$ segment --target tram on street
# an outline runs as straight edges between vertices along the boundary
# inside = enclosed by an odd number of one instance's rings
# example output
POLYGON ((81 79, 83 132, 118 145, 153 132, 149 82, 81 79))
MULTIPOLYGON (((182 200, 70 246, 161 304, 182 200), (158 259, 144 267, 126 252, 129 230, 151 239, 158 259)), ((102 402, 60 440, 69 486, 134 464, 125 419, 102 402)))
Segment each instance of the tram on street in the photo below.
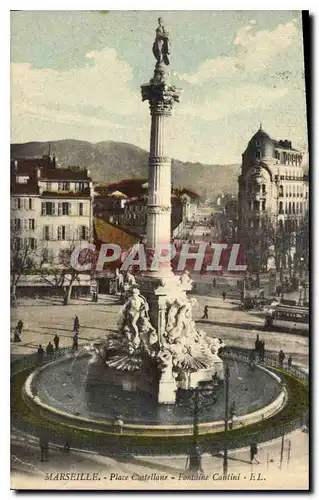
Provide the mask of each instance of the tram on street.
POLYGON ((309 309, 305 307, 297 306, 291 306, 279 304, 280 305, 271 306, 271 308, 266 311, 265 316, 265 328, 283 330, 304 332, 305 334, 309 332, 309 309))

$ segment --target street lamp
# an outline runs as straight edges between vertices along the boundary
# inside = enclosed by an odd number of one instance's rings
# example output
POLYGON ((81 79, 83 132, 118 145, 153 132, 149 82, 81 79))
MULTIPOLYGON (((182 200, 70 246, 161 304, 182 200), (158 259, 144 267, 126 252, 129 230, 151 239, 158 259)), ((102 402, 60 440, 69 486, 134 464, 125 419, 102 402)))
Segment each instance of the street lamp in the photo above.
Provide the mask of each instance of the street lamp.
POLYGON ((224 376, 225 398, 225 444, 224 451, 223 470, 223 474, 227 476, 228 466, 228 453, 227 444, 228 432, 229 426, 228 428, 229 418, 229 383, 230 373, 228 364, 226 364, 224 376))
POLYGON ((188 469, 193 472, 197 473, 202 472, 201 461, 201 454, 198 446, 199 424, 199 399, 201 394, 206 397, 212 395, 214 392, 214 387, 211 382, 204 382, 201 387, 196 386, 194 390, 193 396, 191 400, 194 402, 193 428, 193 440, 189 456, 189 464, 188 469))

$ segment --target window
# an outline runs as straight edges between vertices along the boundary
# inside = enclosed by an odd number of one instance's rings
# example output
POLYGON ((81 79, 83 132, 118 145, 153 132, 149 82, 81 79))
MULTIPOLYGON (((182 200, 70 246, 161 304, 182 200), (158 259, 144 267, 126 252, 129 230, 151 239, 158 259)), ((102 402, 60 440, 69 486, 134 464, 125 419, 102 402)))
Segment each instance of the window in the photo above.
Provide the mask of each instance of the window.
POLYGON ((25 184, 27 183, 29 178, 25 176, 16 176, 16 182, 19 184, 25 184))
POLYGON ((44 226, 43 229, 43 239, 46 240, 50 240, 50 226, 44 226))
POLYGON ((20 198, 13 198, 13 209, 20 209, 21 207, 21 202, 20 198))
POLYGON ((24 198, 23 201, 23 208, 26 210, 30 209, 29 208, 29 202, 27 198, 24 198))
POLYGON ((62 215, 70 215, 70 206, 70 205, 72 205, 67 202, 63 202, 62 205, 62 215))
POLYGON ((49 202, 42 202, 41 209, 41 215, 55 215, 55 203, 49 202))
POLYGON ((59 226, 58 229, 58 240, 66 240, 66 226, 59 226))
POLYGON ((35 228, 35 219, 29 219, 28 223, 29 221, 29 224, 28 229, 30 230, 34 230, 35 228))
POLYGON ((280 202, 279 205, 279 213, 282 214, 283 212, 283 202, 280 202))
POLYGON ((16 230, 20 230, 21 228, 21 223, 20 219, 14 219, 13 224, 14 229, 16 230))
POLYGON ((28 219, 24 219, 23 222, 23 229, 27 231, 29 228, 29 226, 28 219))
POLYGON ((70 191, 70 182, 59 182, 58 185, 58 190, 61 191, 61 190, 64 191, 70 191))
POLYGON ((79 239, 82 240, 88 240, 88 228, 85 226, 79 226, 79 239))
POLYGON ((50 182, 46 182, 46 189, 47 191, 51 191, 52 187, 52 183, 50 182))
POLYGON ((266 200, 262 201, 262 211, 265 211, 266 207, 266 201, 264 201, 266 200))
POLYGON ((67 264, 69 262, 70 256, 70 251, 67 249, 61 249, 59 253, 59 255, 60 263, 65 264, 67 264))
POLYGON ((50 249, 44 248, 42 252, 42 259, 43 263, 52 263, 54 258, 53 251, 54 250, 50 249))
POLYGON ((33 199, 31 198, 29 198, 29 209, 32 210, 33 208, 33 199))
POLYGON ((254 200, 253 205, 253 209, 256 211, 260 210, 259 209, 259 201, 254 200))
POLYGON ((37 240, 34 238, 29 238, 28 241, 29 248, 32 250, 35 250, 37 247, 37 240))
POLYGON ((257 150, 255 156, 257 160, 260 160, 261 158, 261 154, 260 150, 257 150))
POLYGON ((17 250, 18 252, 22 247, 22 238, 14 238, 13 243, 13 248, 17 250))
POLYGON ((82 202, 80 202, 79 205, 79 215, 82 216, 84 215, 84 211, 83 206, 84 206, 82 202))

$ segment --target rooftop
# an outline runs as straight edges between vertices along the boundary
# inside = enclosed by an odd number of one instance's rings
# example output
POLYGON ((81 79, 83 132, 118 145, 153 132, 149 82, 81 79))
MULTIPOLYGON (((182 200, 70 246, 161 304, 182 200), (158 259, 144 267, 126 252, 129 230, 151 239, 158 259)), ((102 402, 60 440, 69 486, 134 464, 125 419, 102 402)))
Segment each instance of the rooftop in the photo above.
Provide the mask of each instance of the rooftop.
POLYGON ((41 169, 40 178, 42 180, 48 180, 53 181, 51 180, 62 181, 90 181, 91 179, 89 173, 87 169, 74 169, 67 168, 69 169, 62 168, 50 169, 45 168, 41 169))

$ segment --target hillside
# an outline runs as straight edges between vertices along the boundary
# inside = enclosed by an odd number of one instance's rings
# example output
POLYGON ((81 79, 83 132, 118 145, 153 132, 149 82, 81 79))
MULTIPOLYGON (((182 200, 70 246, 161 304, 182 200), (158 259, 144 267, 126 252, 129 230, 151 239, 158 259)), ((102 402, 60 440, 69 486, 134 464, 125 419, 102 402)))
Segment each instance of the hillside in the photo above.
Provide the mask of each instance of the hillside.
MULTIPOLYGON (((106 183, 117 182, 122 179, 135 178, 147 178, 148 160, 148 152, 131 144, 119 142, 105 141, 93 144, 89 142, 65 139, 67 140, 51 141, 51 150, 56 156, 61 167, 74 166, 86 167, 90 169, 92 178, 95 182, 106 183)), ((186 187, 195 190, 204 197, 213 197, 224 191, 234 194, 237 192, 237 179, 239 172, 239 165, 207 165, 199 163, 183 162, 172 159, 172 181, 175 187, 186 187)), ((29 143, 11 145, 11 157, 39 157, 48 152, 49 142, 31 142, 29 143)))

